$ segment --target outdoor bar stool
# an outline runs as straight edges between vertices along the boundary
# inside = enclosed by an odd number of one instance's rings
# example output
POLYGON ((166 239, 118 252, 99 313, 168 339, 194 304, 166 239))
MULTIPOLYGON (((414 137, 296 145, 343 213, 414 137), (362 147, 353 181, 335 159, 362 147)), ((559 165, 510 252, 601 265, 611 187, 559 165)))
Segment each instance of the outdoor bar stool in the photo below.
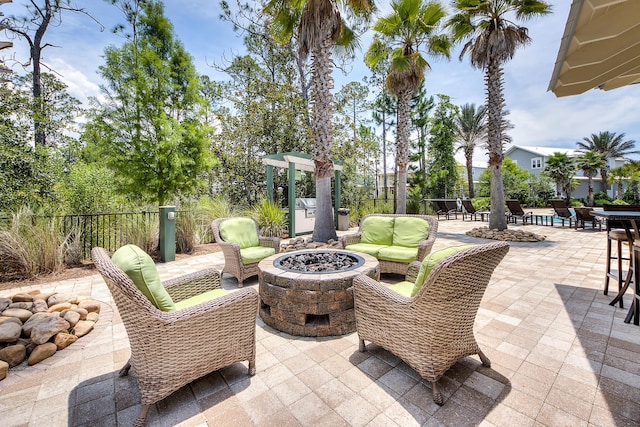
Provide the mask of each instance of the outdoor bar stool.
MULTIPOLYGON (((621 221, 611 221, 607 220, 607 243, 606 254, 607 260, 604 290, 604 295, 608 295, 609 283, 610 279, 612 278, 618 281, 618 294, 622 291, 624 282, 632 280, 633 271, 632 258, 632 250, 633 242, 629 242, 621 221), (625 242, 629 247, 629 255, 624 257, 622 246, 625 242), (623 259, 629 263, 626 275, 623 274, 622 263, 623 259), (612 242, 616 242, 617 254, 612 256, 612 242), (612 271, 611 266, 613 260, 617 260, 617 270, 612 271)), ((640 206, 634 205, 603 205, 604 211, 640 211, 640 206)), ((619 306, 623 308, 623 300, 621 295, 619 301, 619 306)), ((632 239, 635 237, 632 229, 632 239)))

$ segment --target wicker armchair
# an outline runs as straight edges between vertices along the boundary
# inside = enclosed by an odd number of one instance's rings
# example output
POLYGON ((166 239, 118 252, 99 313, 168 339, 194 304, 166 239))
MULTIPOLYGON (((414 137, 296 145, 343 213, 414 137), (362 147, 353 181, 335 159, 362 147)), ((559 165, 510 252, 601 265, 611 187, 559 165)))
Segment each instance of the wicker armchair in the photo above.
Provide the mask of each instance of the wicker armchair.
MULTIPOLYGON (((361 243, 362 231, 362 227, 365 220, 369 217, 413 217, 422 219, 427 221, 429 225, 429 234, 427 238, 419 242, 416 260, 421 261, 426 255, 430 253, 437 236, 438 222, 437 218, 433 216, 421 215, 385 214, 372 214, 362 217, 358 232, 354 234, 342 235, 340 239, 343 248, 347 248, 347 246, 361 243)), ((380 265, 380 273, 406 274, 409 262, 405 262, 407 263, 385 260, 381 260, 377 255, 370 254, 378 258, 380 265)))
MULTIPOLYGON (((436 383, 444 373, 459 360, 469 355, 478 354, 484 366, 490 367, 490 361, 481 351, 475 339, 473 327, 478 308, 493 271, 509 250, 507 242, 496 242, 465 249, 444 258, 435 266, 414 298, 407 298, 368 277, 361 275, 354 279, 354 294, 356 326, 360 342, 360 351, 365 351, 365 340, 379 345, 398 356, 410 366, 423 378, 431 382, 434 401, 441 406, 443 399, 436 383)), ((408 270, 415 275, 415 269, 408 270)))
MULTIPOLYGON (((142 407, 135 425, 144 425, 149 407, 197 378, 235 363, 248 360, 249 375, 255 375, 256 333, 256 322, 258 307, 258 295, 255 289, 249 288, 236 291, 221 297, 180 310, 169 312, 160 311, 142 294, 128 276, 112 262, 110 254, 103 248, 96 247, 92 251, 92 257, 97 269, 103 277, 114 299, 128 335, 131 349, 131 359, 120 371, 121 376, 127 375, 132 365, 135 369, 140 390, 142 407)), ((164 282, 163 284, 175 302, 221 287, 219 271, 209 269, 164 282)))
MULTIPOLYGON (((221 226, 224 222, 236 218, 220 218, 213 221, 211 225, 215 241, 221 247, 225 260, 225 264, 222 273, 228 273, 237 278, 239 288, 243 286, 243 281, 250 277, 258 275, 258 264, 259 260, 249 263, 243 262, 242 252, 242 248, 237 242, 225 241, 221 235, 221 226)), ((279 253, 280 249, 280 239, 277 237, 270 237, 260 236, 257 222, 251 218, 246 217, 242 217, 242 219, 253 222, 258 240, 258 246, 266 248, 273 248, 275 251, 263 257, 269 256, 274 253, 279 253)))

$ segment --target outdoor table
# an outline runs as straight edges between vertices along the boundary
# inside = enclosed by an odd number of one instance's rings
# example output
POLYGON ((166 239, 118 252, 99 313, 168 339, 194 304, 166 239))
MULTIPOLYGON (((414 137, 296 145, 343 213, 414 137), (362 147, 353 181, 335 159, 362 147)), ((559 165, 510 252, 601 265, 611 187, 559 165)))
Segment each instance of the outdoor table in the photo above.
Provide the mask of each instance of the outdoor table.
POLYGON ((635 326, 640 324, 640 274, 633 274, 633 272, 640 272, 640 244, 636 244, 631 230, 633 229, 636 236, 640 236, 640 211, 593 211, 592 215, 603 218, 607 220, 620 221, 624 228, 629 244, 633 246, 630 270, 628 274, 623 287, 616 298, 609 305, 615 305, 622 297, 626 291, 631 281, 632 276, 634 285, 634 290, 632 303, 624 322, 629 323, 633 319, 635 326))
POLYGON ((533 221, 531 222, 535 221, 535 225, 539 224, 545 226, 553 226, 554 224, 554 215, 552 214, 534 214, 533 217, 533 221))

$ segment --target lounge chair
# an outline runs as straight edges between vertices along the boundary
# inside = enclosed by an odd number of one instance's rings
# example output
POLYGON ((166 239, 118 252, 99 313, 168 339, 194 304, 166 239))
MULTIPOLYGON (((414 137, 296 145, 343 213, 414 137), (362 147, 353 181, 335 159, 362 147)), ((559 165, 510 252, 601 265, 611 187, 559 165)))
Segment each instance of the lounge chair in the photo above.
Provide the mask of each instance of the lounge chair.
POLYGON ((584 230, 586 222, 590 222, 594 230, 597 224, 600 232, 602 229, 602 223, 601 219, 592 215, 593 207, 574 207, 576 217, 575 224, 576 231, 580 225, 584 230))
POLYGON ((376 344, 395 354, 432 385, 433 399, 439 405, 443 405, 443 398, 437 384, 442 375, 458 361, 470 355, 478 354, 484 366, 489 367, 490 361, 479 348, 473 332, 474 323, 481 300, 494 270, 509 250, 509 244, 504 241, 457 249, 451 253, 449 248, 429 254, 421 263, 413 262, 407 273, 407 281, 403 290, 390 288, 364 275, 357 276, 353 281, 356 323, 360 351, 366 351, 365 340, 376 344))
POLYGON ((567 205, 565 200, 559 199, 550 200, 551 205, 556 215, 561 221, 563 227, 566 219, 569 223, 569 227, 573 227, 573 222, 576 221, 576 215, 571 211, 567 205))
POLYGON ((92 249, 92 258, 97 269, 104 279, 112 295, 125 328, 131 346, 131 357, 120 372, 120 376, 128 375, 130 367, 134 367, 141 396, 141 409, 134 426, 144 425, 150 406, 166 397, 187 384, 214 371, 239 362, 248 361, 248 375, 255 375, 256 340, 256 321, 259 303, 258 292, 251 287, 228 293, 221 288, 220 273, 214 269, 207 269, 161 283, 152 259, 139 248, 128 244, 111 255, 105 249, 97 247, 92 249))
POLYGON ((527 225, 527 222, 531 223, 533 216, 533 212, 529 211, 530 212, 525 212, 522 208, 518 200, 506 200, 508 211, 508 220, 512 221, 513 223, 517 224, 517 219, 519 218, 523 221, 523 225, 527 225))
POLYGON ((214 220, 211 226, 215 242, 220 245, 225 259, 225 263, 222 273, 228 273, 237 278, 238 287, 242 287, 245 279, 258 275, 258 265, 259 261, 280 251, 280 239, 276 237, 270 237, 260 236, 257 222, 253 219, 248 217, 237 217, 235 218, 221 218, 214 220))
POLYGON ((466 217, 468 214, 471 220, 477 220, 477 216, 480 215, 481 221, 484 221, 486 216, 490 215, 490 211, 477 211, 473 205, 471 200, 465 199, 467 200, 462 200, 463 209, 463 221, 466 220, 466 217))
POLYGON ((439 220, 440 219, 440 215, 444 215, 447 220, 450 219, 450 216, 454 216, 455 219, 457 219, 457 206, 452 206, 444 200, 433 200, 435 210, 439 220))

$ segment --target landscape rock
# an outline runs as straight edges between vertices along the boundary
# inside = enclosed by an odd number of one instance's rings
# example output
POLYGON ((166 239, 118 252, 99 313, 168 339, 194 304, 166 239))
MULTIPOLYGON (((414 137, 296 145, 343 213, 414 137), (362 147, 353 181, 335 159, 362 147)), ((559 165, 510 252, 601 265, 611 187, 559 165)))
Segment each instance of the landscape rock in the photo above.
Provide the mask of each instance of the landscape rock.
POLYGON ((47 312, 48 308, 48 306, 46 300, 35 299, 33 305, 34 303, 34 305, 33 309, 34 313, 43 312, 47 312))
POLYGON ((47 302, 50 307, 61 303, 77 303, 77 296, 70 295, 61 293, 53 293, 47 300, 47 302))
POLYGON ((70 327, 69 323, 65 320, 59 317, 52 316, 43 318, 43 321, 38 323, 31 331, 31 341, 38 345, 45 343, 55 335, 60 332, 66 332, 70 327))
POLYGON ((526 231, 509 229, 501 231, 495 230, 491 230, 487 227, 479 227, 466 232, 466 234, 470 236, 488 239, 505 241, 526 242, 537 242, 544 241, 547 237, 526 231))
POLYGON ((51 356, 57 352, 57 346, 53 343, 48 342, 37 346, 31 353, 28 359, 28 365, 30 366, 40 362, 51 356))
POLYGON ((99 314, 101 306, 99 301, 91 300, 92 299, 88 299, 79 302, 78 307, 81 308, 86 309, 89 313, 94 312, 99 314))
POLYGON ((59 333, 54 337, 54 341, 53 341, 59 351, 65 348, 76 341, 77 341, 78 337, 75 335, 70 334, 66 333, 59 333))
POLYGON ((80 320, 76 325, 74 328, 73 333, 79 338, 85 335, 90 332, 93 328, 95 323, 91 321, 87 320, 80 320))
POLYGON ((47 302, 48 298, 52 296, 55 293, 49 292, 44 293, 39 291, 35 291, 33 294, 34 302, 40 300, 47 302))
POLYGON ((19 302, 33 302, 34 298, 33 295, 32 295, 25 293, 20 293, 13 295, 11 299, 14 303, 19 302))
POLYGON ((87 318, 88 312, 86 309, 78 307, 70 309, 76 312, 80 315, 80 320, 86 320, 87 318))
POLYGON ((12 300, 8 298, 4 297, 0 297, 0 312, 4 311, 12 302, 12 300))
POLYGON ((70 325, 70 327, 74 327, 78 322, 80 319, 80 314, 74 311, 70 310, 64 314, 63 319, 67 321, 70 325))
POLYGON ((47 311, 50 313, 55 312, 60 312, 71 308, 71 303, 65 302, 61 303, 58 303, 54 305, 49 305, 49 307, 47 311))
POLYGON ((10 368, 18 365, 24 361, 26 357, 26 346, 19 344, 8 346, 0 350, 0 360, 4 361, 9 364, 10 368))
POLYGON ((31 336, 31 332, 34 327, 40 323, 44 321, 43 319, 51 317, 60 317, 56 313, 38 312, 40 313, 35 313, 26 321, 22 327, 23 332, 25 336, 29 337, 31 336))
POLYGON ((0 343, 13 343, 17 341, 22 331, 22 327, 14 322, 7 322, 0 324, 0 343))
POLYGON ((6 378, 8 372, 9 366, 8 362, 0 361, 0 381, 6 378))
POLYGON ((21 308, 33 312, 34 303, 32 302, 24 302, 20 301, 22 302, 14 302, 10 304, 8 308, 21 308))
POLYGON ((33 313, 31 311, 19 308, 8 308, 1 312, 2 316, 10 317, 14 317, 19 319, 23 322, 24 322, 30 318, 33 313))
POLYGON ((12 317, 0 316, 0 324, 7 322, 15 323, 21 325, 24 323, 19 319, 14 317, 12 317))
POLYGON ((93 322, 97 322, 99 318, 99 317, 98 313, 93 312, 87 314, 86 319, 82 319, 85 320, 91 321, 93 322))

